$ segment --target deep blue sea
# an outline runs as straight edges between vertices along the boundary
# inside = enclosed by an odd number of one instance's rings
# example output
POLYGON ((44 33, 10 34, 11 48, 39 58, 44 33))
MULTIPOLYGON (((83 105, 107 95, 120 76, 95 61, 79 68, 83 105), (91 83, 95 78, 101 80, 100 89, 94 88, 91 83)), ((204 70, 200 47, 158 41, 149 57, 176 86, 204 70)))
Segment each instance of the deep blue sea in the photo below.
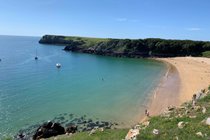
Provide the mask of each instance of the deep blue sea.
POLYGON ((80 116, 84 115, 94 119, 117 122, 124 125, 131 125, 137 122, 147 106, 153 91, 166 71, 166 67, 163 63, 152 60, 144 59, 122 58, 109 57, 78 53, 66 52, 62 50, 64 46, 44 45, 38 43, 40 37, 28 37, 6 36, 0 36, 0 65, 0 138, 5 135, 15 135, 19 130, 27 127, 47 120, 51 120, 57 116, 64 114, 73 114, 76 116, 80 116), (61 63, 62 67, 58 70, 55 66, 56 63, 61 63), (36 48, 39 59, 35 62, 36 48))

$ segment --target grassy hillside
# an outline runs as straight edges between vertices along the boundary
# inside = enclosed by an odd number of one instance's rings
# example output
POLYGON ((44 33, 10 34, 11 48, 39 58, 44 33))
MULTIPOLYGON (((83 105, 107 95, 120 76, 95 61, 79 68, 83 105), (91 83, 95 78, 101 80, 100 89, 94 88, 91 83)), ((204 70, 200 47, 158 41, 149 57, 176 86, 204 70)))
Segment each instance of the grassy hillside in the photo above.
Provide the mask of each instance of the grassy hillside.
MULTIPOLYGON (((120 140, 124 139, 126 134, 127 134, 128 130, 129 129, 118 129, 114 130, 106 130, 103 132, 98 131, 94 134, 90 136, 88 132, 83 132, 75 134, 74 134, 71 136, 67 136, 65 135, 56 137, 57 139, 58 140, 120 140)), ((54 140, 54 138, 50 138, 49 140, 54 140)))
POLYGON ((208 94, 209 95, 204 98, 200 100, 199 100, 194 108, 192 107, 191 103, 187 103, 182 106, 182 107, 175 109, 166 115, 161 116, 153 117, 148 121, 150 121, 150 125, 144 129, 140 130, 140 135, 138 136, 138 140, 146 140, 144 139, 153 140, 177 140, 175 139, 184 140, 188 140, 188 139, 192 140, 205 139, 203 140, 210 139, 210 126, 209 126, 205 124, 205 120, 209 117, 210 117, 210 95, 208 94), (155 135, 151 132, 155 129, 159 129, 159 134, 155 135), (184 127, 179 129, 178 124, 179 122, 184 122, 184 127), (204 107, 206 110, 205 114, 202 112, 204 107), (201 132, 202 136, 199 136, 199 134, 195 134, 201 132))
POLYGON ((210 51, 210 42, 199 41, 185 40, 170 40, 153 38, 147 39, 113 39, 93 38, 68 36, 64 36, 44 35, 39 42, 45 44, 50 44, 61 45, 66 46, 64 50, 71 51, 75 51, 87 53, 91 53, 103 55, 121 56, 132 57, 144 57, 157 56, 161 57, 176 56, 190 56, 188 55, 197 56, 206 56, 202 54, 202 53, 206 51, 210 51))
POLYGON ((108 39, 99 38, 95 38, 81 37, 67 36, 63 39, 67 41, 71 41, 78 42, 83 41, 85 45, 84 46, 84 47, 88 47, 93 46, 96 44, 100 43, 101 42, 107 42, 110 40, 108 39))
POLYGON ((210 58, 210 51, 206 51, 201 54, 203 55, 201 56, 206 57, 210 58))

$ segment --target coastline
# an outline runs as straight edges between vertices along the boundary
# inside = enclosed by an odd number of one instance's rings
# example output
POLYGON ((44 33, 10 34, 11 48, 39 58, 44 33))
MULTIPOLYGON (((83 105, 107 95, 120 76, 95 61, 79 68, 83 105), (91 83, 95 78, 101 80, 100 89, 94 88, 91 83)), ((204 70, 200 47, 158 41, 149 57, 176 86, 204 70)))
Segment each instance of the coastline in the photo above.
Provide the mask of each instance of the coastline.
POLYGON ((149 107, 148 109, 150 113, 151 116, 158 115, 164 111, 165 109, 166 108, 171 105, 176 106, 178 106, 180 102, 179 100, 180 88, 180 79, 178 71, 176 67, 172 64, 168 62, 164 61, 163 61, 160 59, 155 59, 155 60, 163 62, 166 65, 167 69, 167 70, 162 79, 161 79, 159 84, 153 92, 153 94, 151 98, 151 102, 149 103, 149 107))
MULTIPOLYGON (((166 64, 168 69, 166 73, 155 90, 151 99, 148 110, 149 110, 151 116, 159 115, 160 114, 169 106, 178 106, 187 101, 191 100, 193 95, 193 94, 197 93, 201 91, 201 89, 205 89, 210 83, 210 60, 209 58, 197 57, 176 57, 172 58, 155 58, 155 60, 160 61, 166 64)), ((141 121, 141 122, 145 120, 146 118, 145 116, 141 121)))

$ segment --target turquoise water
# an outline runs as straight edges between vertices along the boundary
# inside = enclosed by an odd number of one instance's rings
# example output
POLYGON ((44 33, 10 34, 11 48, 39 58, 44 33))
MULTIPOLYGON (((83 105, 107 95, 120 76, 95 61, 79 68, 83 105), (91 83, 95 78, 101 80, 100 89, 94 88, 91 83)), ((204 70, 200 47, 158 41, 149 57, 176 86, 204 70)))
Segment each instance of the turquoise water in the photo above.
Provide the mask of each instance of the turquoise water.
POLYGON ((86 115, 91 118, 98 118, 101 120, 113 121, 130 125, 136 122, 142 113, 147 104, 153 89, 157 86, 160 79, 163 75, 166 69, 165 65, 159 62, 143 59, 118 58, 67 52, 63 51, 61 46, 45 45, 38 44, 39 37, 22 37, 0 36, 0 57, 2 60, 0 63, 0 137, 5 134, 14 134, 19 130, 27 126, 41 122, 43 120, 49 120, 58 115, 64 113, 72 113, 79 116, 86 115), (39 61, 35 61, 34 58, 36 50, 36 46, 38 50, 39 61), (62 64, 62 68, 58 69, 54 66, 58 62, 62 64))

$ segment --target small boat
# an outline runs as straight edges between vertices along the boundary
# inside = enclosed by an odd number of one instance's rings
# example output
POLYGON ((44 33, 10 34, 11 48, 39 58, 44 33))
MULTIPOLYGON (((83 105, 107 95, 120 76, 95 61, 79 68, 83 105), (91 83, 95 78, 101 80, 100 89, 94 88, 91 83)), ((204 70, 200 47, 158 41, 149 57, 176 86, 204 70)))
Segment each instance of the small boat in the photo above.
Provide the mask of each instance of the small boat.
POLYGON ((37 51, 37 47, 36 49, 36 53, 35 60, 38 60, 37 51))
POLYGON ((57 68, 60 68, 61 66, 60 62, 59 64, 58 62, 56 65, 57 68))

